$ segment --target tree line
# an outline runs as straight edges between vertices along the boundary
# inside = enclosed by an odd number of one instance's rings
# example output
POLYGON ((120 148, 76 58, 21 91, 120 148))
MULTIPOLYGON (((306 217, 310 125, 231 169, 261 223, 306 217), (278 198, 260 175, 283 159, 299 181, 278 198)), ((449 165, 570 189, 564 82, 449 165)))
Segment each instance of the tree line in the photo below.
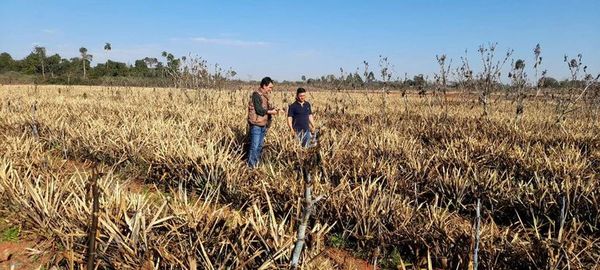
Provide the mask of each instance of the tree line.
MULTIPOLYGON (((166 51, 162 52, 160 58, 154 57, 147 57, 136 60, 132 65, 108 59, 105 63, 98 63, 94 66, 90 65, 94 57, 85 47, 79 48, 79 57, 65 58, 56 53, 48 56, 46 48, 41 46, 35 46, 29 54, 22 59, 15 59, 7 52, 0 53, 0 83, 81 84, 109 84, 143 86, 169 86, 194 88, 207 87, 220 87, 225 81, 233 79, 237 74, 232 68, 225 69, 218 64, 209 65, 207 61, 198 56, 192 55, 177 57, 166 51)), ((112 45, 107 42, 104 46, 104 52, 108 55, 112 49, 112 45)))
MULTIPOLYGON (((209 65, 207 61, 201 57, 192 55, 177 57, 164 50, 159 57, 146 57, 136 60, 131 64, 110 60, 108 57, 112 49, 112 43, 105 43, 103 48, 108 60, 103 63, 98 63, 94 66, 90 65, 94 57, 85 47, 79 48, 79 57, 64 58, 57 54, 48 55, 46 48, 41 46, 35 46, 29 54, 22 59, 14 59, 8 52, 0 53, 0 83, 81 84, 102 84, 132 86, 167 86, 191 88, 214 87, 221 88, 227 80, 235 80, 237 73, 231 68, 225 69, 218 64, 209 65)), ((393 76, 393 67, 386 56, 379 56, 379 73, 373 70, 367 61, 363 61, 362 66, 350 72, 346 72, 343 68, 339 69, 339 74, 329 74, 313 78, 307 78, 304 74, 296 81, 283 83, 303 83, 326 89, 378 89, 383 88, 392 89, 415 88, 422 92, 435 86, 440 74, 434 74, 433 78, 423 74, 418 74, 410 77, 405 73, 401 76, 393 76)), ((559 81, 549 76, 543 76, 535 84, 542 85, 546 88, 560 88, 569 87, 573 82, 572 78, 559 81)), ((450 76, 444 76, 444 85, 450 88, 464 86, 461 81, 460 69, 456 68, 455 72, 448 71, 445 73, 454 73, 458 79, 451 80, 450 76)), ((439 63, 440 58, 436 56, 439 63)))

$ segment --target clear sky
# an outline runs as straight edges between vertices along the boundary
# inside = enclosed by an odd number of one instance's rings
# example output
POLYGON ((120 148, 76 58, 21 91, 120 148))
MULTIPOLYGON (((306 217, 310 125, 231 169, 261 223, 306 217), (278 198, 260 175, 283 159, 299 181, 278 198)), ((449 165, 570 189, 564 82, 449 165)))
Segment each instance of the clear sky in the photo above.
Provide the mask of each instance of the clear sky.
POLYGON ((544 1, 507 0, 485 1, 440 0, 376 1, 202 1, 104 0, 100 1, 0 0, 0 51, 5 51, 20 59, 29 53, 35 45, 45 46, 49 54, 58 53, 64 57, 77 57, 79 47, 85 46, 94 57, 93 63, 104 62, 107 56, 102 48, 109 41, 114 49, 107 55, 114 60, 130 63, 147 56, 160 58, 163 49, 179 56, 191 54, 201 56, 212 64, 217 63, 236 70, 240 79, 259 79, 267 74, 277 80, 298 80, 302 74, 311 77, 329 74, 339 74, 340 67, 352 72, 366 60, 377 70, 379 55, 388 56, 394 66, 395 76, 413 75, 421 72, 430 76, 437 70, 435 55, 444 53, 454 60, 455 67, 467 48, 471 63, 480 61, 476 52, 480 44, 497 41, 499 50, 514 49, 516 58, 523 58, 530 68, 533 61, 533 49, 538 42, 542 45, 543 67, 549 70, 549 74, 559 79, 566 78, 568 71, 562 56, 583 53, 584 61, 594 73, 600 72, 600 0, 544 1))

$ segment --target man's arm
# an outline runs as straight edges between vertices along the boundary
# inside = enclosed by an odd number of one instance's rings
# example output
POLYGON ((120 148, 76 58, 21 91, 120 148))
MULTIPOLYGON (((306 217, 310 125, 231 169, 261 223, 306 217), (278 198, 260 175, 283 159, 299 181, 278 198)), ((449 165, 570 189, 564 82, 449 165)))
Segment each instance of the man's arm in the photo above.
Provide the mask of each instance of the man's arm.
POLYGON ((274 115, 278 113, 278 110, 276 109, 267 110, 269 109, 262 106, 261 98, 259 94, 257 93, 253 93, 252 98, 252 99, 256 114, 260 116, 263 116, 267 114, 274 115))
POLYGON ((316 126, 312 112, 312 108, 313 107, 309 106, 309 126, 311 133, 313 133, 315 132, 315 128, 316 126))
POLYGON ((289 127, 291 132, 295 135, 295 132, 293 128, 293 118, 290 116, 288 116, 287 119, 288 127, 289 127))
POLYGON ((292 105, 288 106, 288 114, 287 121, 288 127, 289 127, 291 132, 295 135, 295 132, 293 128, 293 120, 294 114, 292 110, 292 105))
POLYGON ((266 115, 268 113, 267 109, 262 106, 261 98, 259 94, 255 92, 252 96, 252 99, 255 111, 257 115, 262 116, 266 115))

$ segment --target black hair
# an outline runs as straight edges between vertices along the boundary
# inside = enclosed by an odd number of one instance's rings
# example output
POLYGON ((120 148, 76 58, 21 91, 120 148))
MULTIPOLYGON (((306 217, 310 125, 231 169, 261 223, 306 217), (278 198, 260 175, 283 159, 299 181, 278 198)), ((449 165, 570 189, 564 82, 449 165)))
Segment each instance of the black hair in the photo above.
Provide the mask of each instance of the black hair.
POLYGON ((261 89, 263 86, 267 86, 271 83, 273 83, 273 80, 269 77, 264 77, 261 81, 260 85, 261 89))
POLYGON ((297 95, 302 94, 300 93, 304 93, 307 91, 303 88, 301 87, 297 89, 296 94, 297 95))

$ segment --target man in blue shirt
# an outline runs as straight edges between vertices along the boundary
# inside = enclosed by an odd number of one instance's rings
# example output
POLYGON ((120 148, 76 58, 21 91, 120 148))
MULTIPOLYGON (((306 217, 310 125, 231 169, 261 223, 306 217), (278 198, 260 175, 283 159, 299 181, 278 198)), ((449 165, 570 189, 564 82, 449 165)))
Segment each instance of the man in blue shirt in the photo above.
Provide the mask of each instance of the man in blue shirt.
POLYGON ((314 131, 315 126, 310 103, 306 101, 306 90, 303 88, 298 88, 296 95, 296 101, 289 105, 288 112, 288 125, 293 135, 298 137, 303 147, 308 147, 310 144, 312 136, 311 135, 314 131))

